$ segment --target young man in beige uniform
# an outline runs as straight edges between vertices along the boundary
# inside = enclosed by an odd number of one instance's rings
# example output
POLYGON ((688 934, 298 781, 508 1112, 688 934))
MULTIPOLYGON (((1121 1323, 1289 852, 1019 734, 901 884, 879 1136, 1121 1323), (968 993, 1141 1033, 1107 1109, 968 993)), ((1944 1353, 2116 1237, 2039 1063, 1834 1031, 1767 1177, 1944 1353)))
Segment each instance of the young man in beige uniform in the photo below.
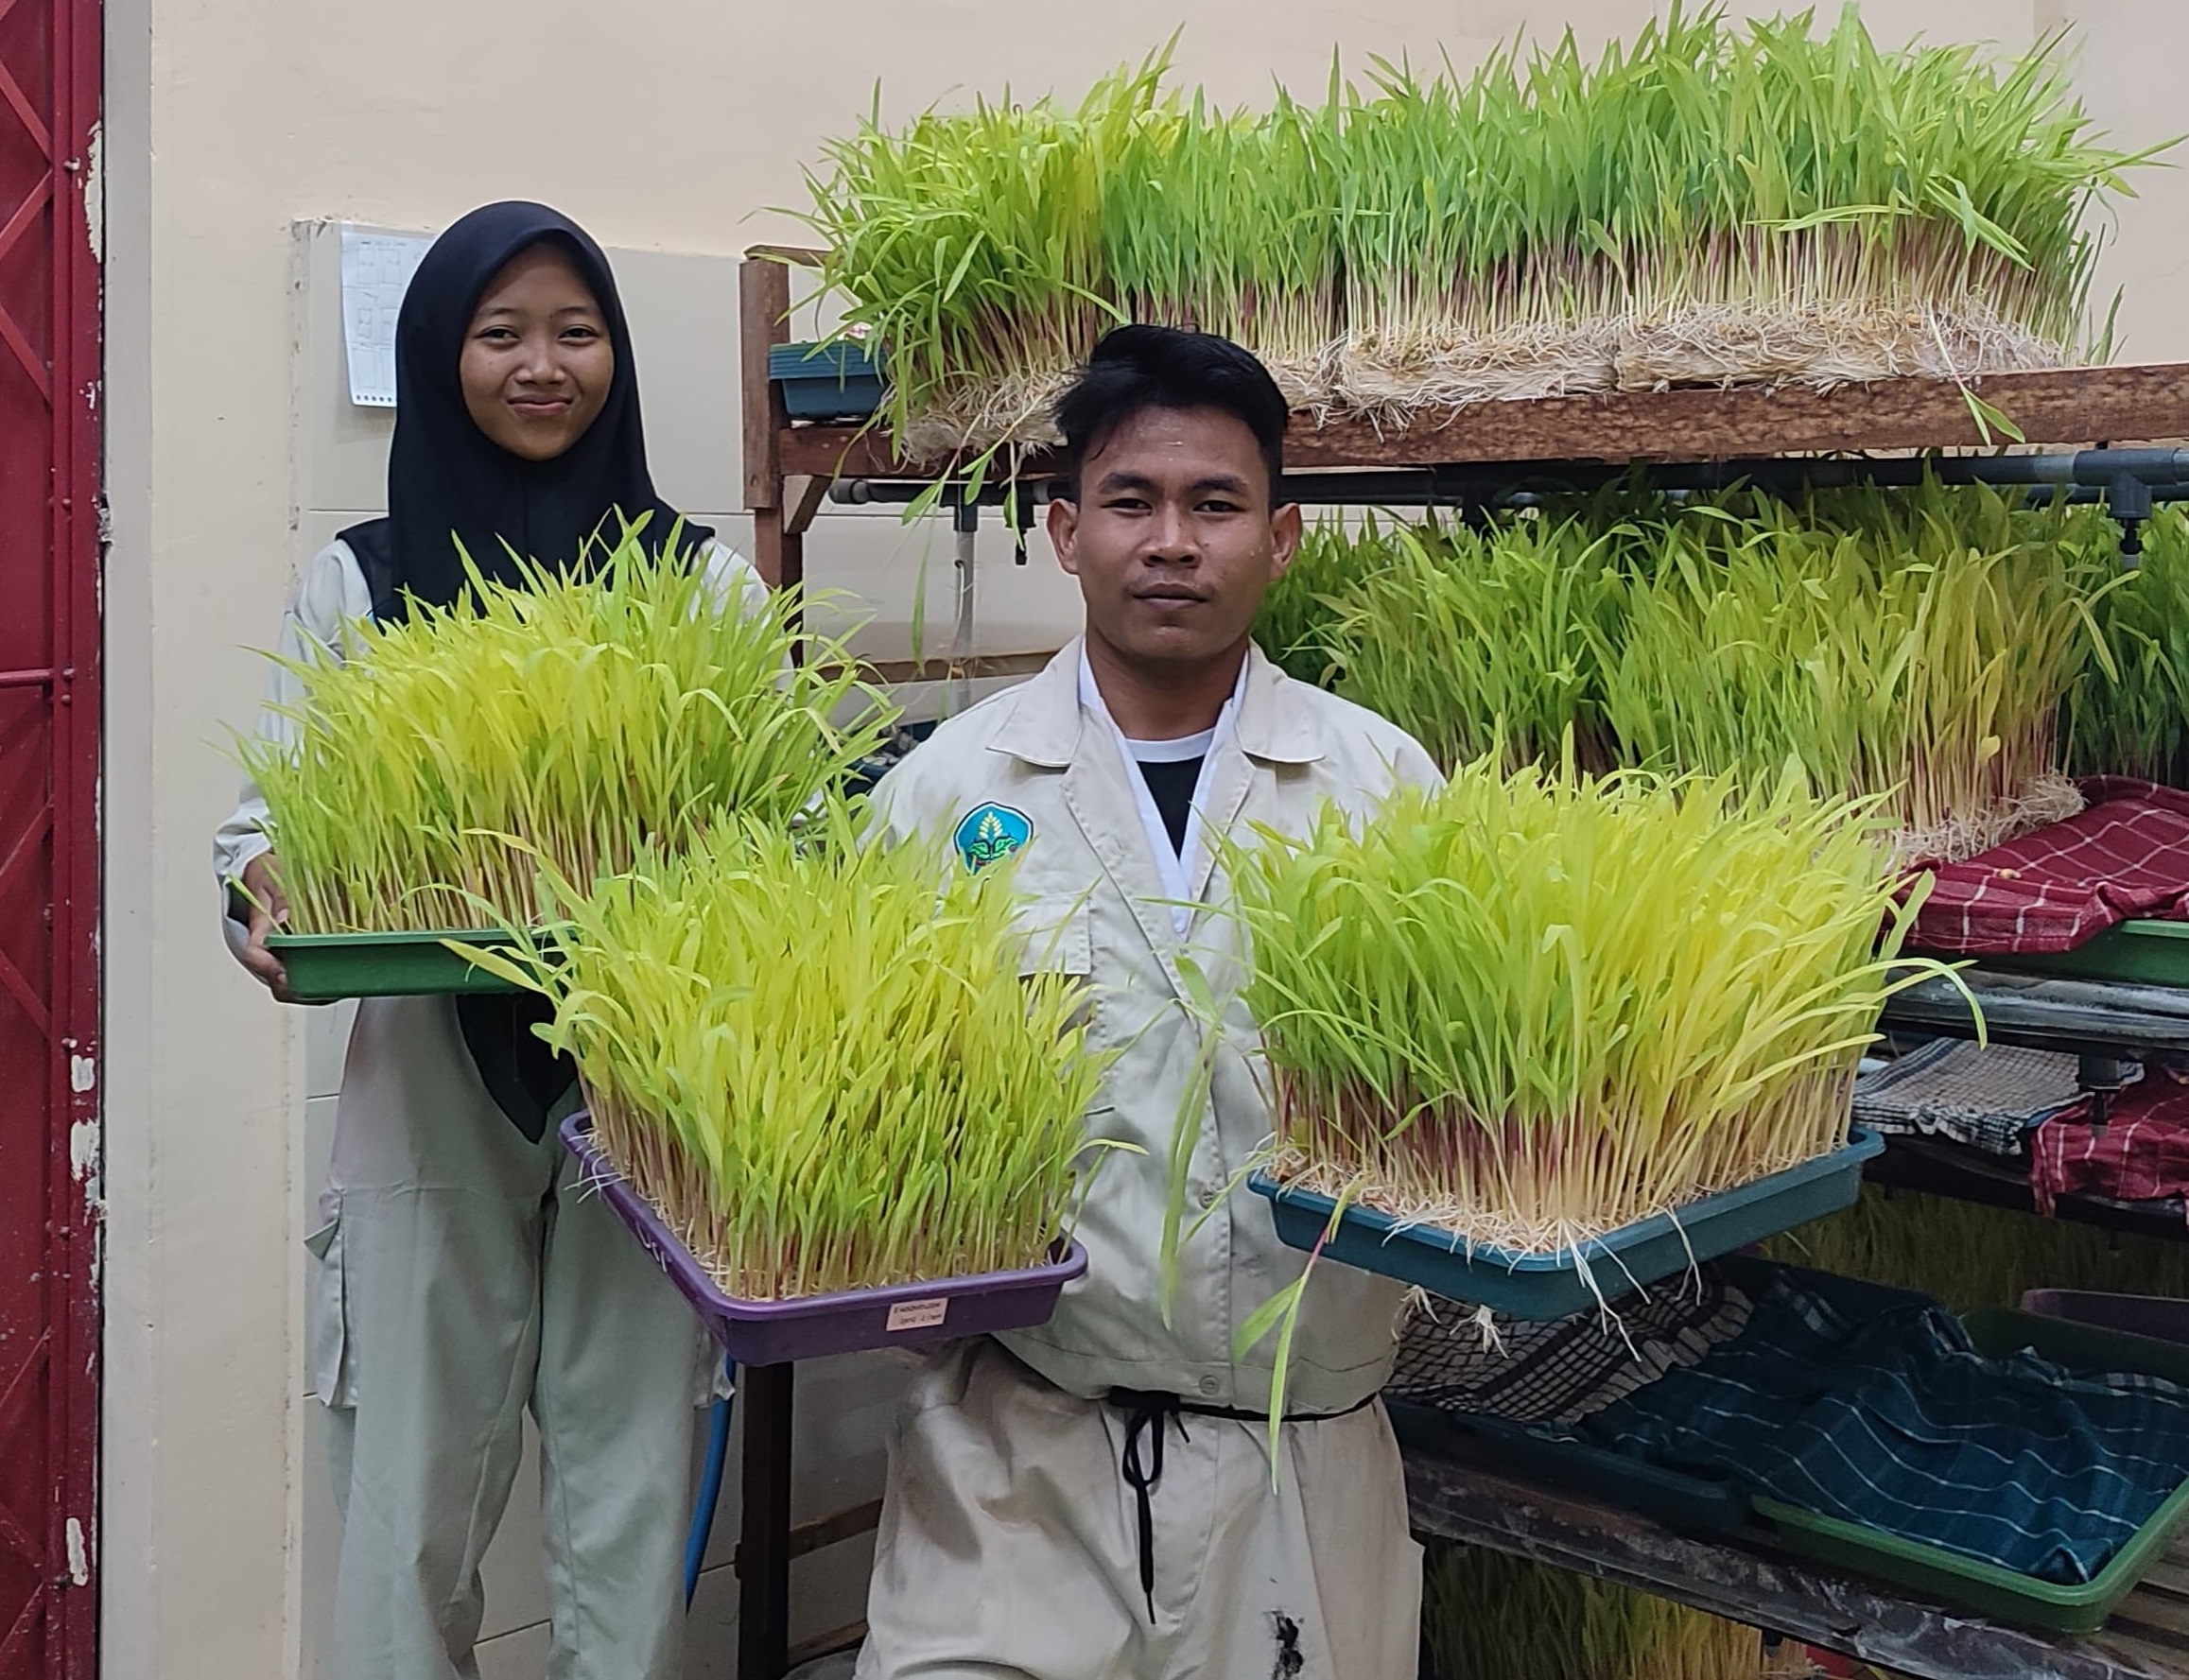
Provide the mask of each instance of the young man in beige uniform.
POLYGON ((1281 674, 1249 640, 1260 600, 1299 542, 1299 510, 1275 504, 1287 406, 1260 362, 1225 339, 1138 325, 1109 335, 1058 410, 1072 482, 1048 517, 1056 554, 1086 598, 1086 631, 1037 677, 953 719, 883 780, 877 800, 887 835, 948 835, 968 868, 1016 854, 1027 928, 1024 964, 1087 976, 1094 1042, 1119 1054, 1087 1131, 1142 1152, 1104 1151, 1077 1230, 1091 1265, 1043 1328, 955 1345, 921 1374, 894 1442, 859 1680, 1411 1680, 1416 1670, 1420 1551, 1409 1535, 1399 1458, 1377 1394, 1389 1373, 1400 1288, 1335 1264, 1319 1267, 1306 1291, 1273 1472, 1267 1426, 1274 1339, 1235 1357, 1235 1335, 1253 1311, 1300 1274, 1304 1256, 1278 1244, 1260 1199, 1224 1192, 1273 1129, 1253 1062, 1257 1030, 1239 1000, 1244 954, 1208 835, 1303 830, 1328 800, 1365 819, 1396 785, 1435 781, 1425 751, 1384 719, 1281 674), (1159 1254, 1173 1132, 1202 1064, 1203 1029, 1190 1006, 1199 973, 1221 1003, 1223 1037, 1191 1159, 1189 1213, 1216 1209, 1182 1250, 1182 1275, 1167 1317, 1159 1301, 1159 1254))

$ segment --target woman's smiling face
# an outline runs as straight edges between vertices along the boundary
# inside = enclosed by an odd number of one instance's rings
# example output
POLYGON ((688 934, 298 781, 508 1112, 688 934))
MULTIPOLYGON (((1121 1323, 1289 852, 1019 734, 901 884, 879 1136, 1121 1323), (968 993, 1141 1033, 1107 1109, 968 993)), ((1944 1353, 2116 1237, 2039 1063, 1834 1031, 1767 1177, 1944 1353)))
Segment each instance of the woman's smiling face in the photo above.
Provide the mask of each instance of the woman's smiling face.
POLYGON ((533 462, 554 459, 571 448, 598 418, 609 394, 615 370, 614 351, 600 305, 570 256, 554 242, 542 242, 517 254, 487 284, 467 330, 460 362, 460 378, 467 412, 483 434, 510 454, 533 462))

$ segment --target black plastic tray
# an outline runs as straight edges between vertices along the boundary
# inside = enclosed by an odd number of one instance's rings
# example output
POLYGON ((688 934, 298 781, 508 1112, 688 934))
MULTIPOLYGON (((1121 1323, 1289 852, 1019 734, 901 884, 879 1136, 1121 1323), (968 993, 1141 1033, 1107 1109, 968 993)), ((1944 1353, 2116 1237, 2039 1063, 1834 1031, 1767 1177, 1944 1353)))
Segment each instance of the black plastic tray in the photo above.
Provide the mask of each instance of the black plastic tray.
POLYGON ((1607 1501, 1649 1517, 1677 1531, 1729 1535, 1746 1529, 1751 1521, 1748 1498, 1741 1487, 1666 1469, 1579 1441, 1545 1438, 1510 1420, 1445 1410, 1399 1396, 1386 1395, 1386 1407, 1402 1447, 1481 1464, 1484 1468, 1517 1474, 1541 1485, 1589 1498, 1607 1501))

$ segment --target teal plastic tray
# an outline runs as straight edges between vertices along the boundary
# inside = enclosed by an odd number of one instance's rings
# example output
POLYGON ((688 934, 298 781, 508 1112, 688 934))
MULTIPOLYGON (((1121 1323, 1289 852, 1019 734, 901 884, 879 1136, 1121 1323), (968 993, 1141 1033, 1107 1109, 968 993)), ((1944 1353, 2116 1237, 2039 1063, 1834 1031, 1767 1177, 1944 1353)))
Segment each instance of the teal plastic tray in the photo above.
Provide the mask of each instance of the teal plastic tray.
MULTIPOLYGON (((2183 1482, 2092 1582, 2072 1585, 2044 1582, 1933 1547, 1806 1511, 1760 1496, 1751 1498, 1752 1510, 1771 1525, 1777 1544, 1790 1551, 1929 1594, 1997 1619, 2072 1633, 2091 1633, 2102 1625, 2159 1557, 2189 1509, 2189 1481, 2183 1482)), ((1963 1320, 1980 1352, 1996 1359, 2025 1348, 2066 1367, 2086 1372, 2132 1372, 2163 1377, 2189 1387, 2189 1347, 2006 1309, 1983 1309, 1963 1320)))
MULTIPOLYGON (((1863 1164, 1884 1151, 1883 1137, 1856 1127, 1846 1148, 1738 1188, 1705 1197, 1672 1214, 1655 1216, 1584 1244, 1545 1254, 1525 1254, 1465 1242, 1447 1230, 1401 1221, 1387 1214, 1358 1207, 1347 1209, 1323 1253, 1329 1258, 1527 1320, 1553 1320, 1589 1309, 1713 1258, 1852 1204, 1858 1197, 1863 1164)), ((1312 1251, 1323 1238, 1335 1203, 1329 1198, 1280 1186, 1266 1174, 1255 1174, 1249 1187, 1270 1201, 1278 1237, 1291 1247, 1312 1251)))
POLYGON ((303 1003, 374 996, 509 993, 517 989, 451 950, 447 942, 457 941, 484 947, 510 945, 510 937, 496 930, 451 930, 443 932, 361 933, 316 935, 269 934, 266 944, 285 964, 290 996, 303 1003))
POLYGON ((1982 967, 2097 980, 2189 988, 2189 923, 2133 919, 2113 926, 2075 949, 2064 952, 1989 956, 1979 959, 1982 967))
POLYGON ((786 412, 790 419, 821 422, 865 419, 881 407, 885 392, 879 357, 856 341, 839 339, 816 344, 809 341, 771 346, 769 373, 781 388, 786 412))

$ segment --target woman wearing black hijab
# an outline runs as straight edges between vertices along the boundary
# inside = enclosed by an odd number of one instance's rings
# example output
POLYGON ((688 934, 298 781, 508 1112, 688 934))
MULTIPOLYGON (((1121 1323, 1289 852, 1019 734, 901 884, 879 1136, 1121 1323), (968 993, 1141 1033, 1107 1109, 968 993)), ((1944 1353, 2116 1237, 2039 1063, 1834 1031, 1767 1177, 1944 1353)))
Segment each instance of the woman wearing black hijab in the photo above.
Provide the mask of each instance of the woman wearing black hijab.
MULTIPOLYGON (((553 1130, 576 1100, 570 1071, 530 1033, 528 1013, 505 999, 384 998, 360 1002, 344 1066, 332 1169, 311 1251, 310 1355, 344 1517, 331 1658, 339 1680, 454 1680, 470 1673, 484 1604, 478 1569, 514 1481, 527 1407, 538 1425, 553 1631, 549 1680, 670 1680, 681 1673, 681 1567, 694 1413, 712 1362, 688 1310, 598 1200, 584 1197, 553 1130)), ((469 214, 436 240, 409 286, 398 322, 399 403, 389 473, 389 517, 349 528, 312 562, 283 625, 283 652, 340 657, 349 623, 453 600, 466 586, 458 543, 489 578, 516 579, 509 552, 587 573, 605 556, 595 533, 648 513, 647 541, 667 544, 679 523, 650 480, 629 336, 606 258, 576 224, 538 204, 502 202, 469 214)), ((215 845, 232 945, 252 973, 281 996, 286 976, 263 939, 283 912, 261 800, 251 787, 215 845)), ((678 544, 714 580, 726 610, 766 597, 753 570, 701 528, 683 526, 678 544)), ((277 667, 261 733, 288 739, 295 679, 277 667)))

